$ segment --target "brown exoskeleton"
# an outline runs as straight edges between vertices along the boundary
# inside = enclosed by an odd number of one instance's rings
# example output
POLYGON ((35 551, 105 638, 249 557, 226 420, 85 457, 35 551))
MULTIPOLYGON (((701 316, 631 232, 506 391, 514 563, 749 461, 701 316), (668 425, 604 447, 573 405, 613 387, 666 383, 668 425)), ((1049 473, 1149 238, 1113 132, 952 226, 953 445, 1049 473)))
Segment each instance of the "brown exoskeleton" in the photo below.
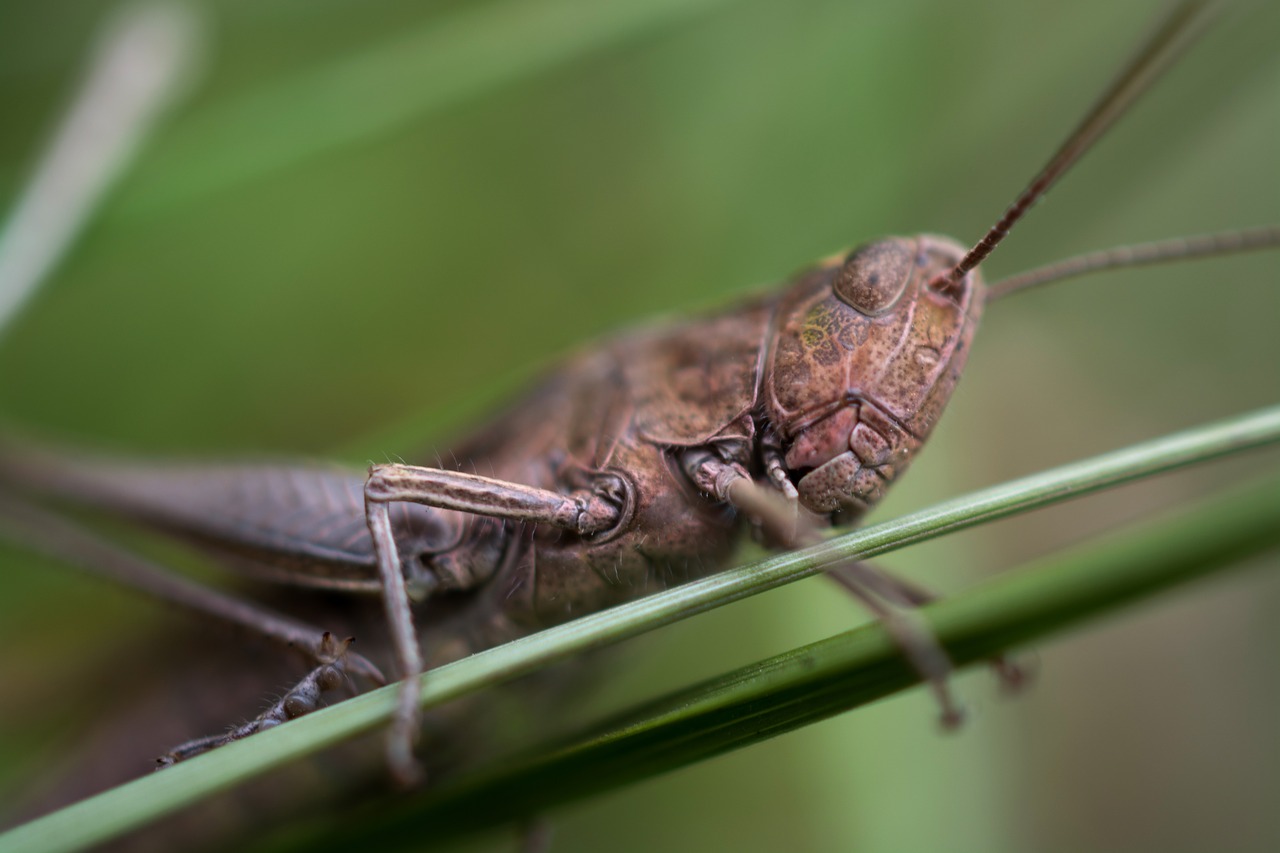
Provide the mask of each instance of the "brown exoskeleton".
MULTIPOLYGON (((488 474, 395 464, 373 466, 367 478, 353 471, 300 464, 189 465, 106 461, 27 448, 6 453, 1 464, 6 483, 128 516, 193 539, 254 574, 294 585, 352 592, 385 592, 396 628, 415 638, 407 601, 451 596, 465 600, 465 632, 442 649, 428 649, 429 666, 723 567, 751 510, 769 516, 768 494, 784 496, 809 518, 850 524, 876 502, 928 437, 960 376, 982 305, 981 280, 971 273, 954 284, 944 278, 965 254, 957 243, 928 235, 881 240, 812 270, 778 293, 709 317, 642 331, 585 351, 562 366, 530 394, 452 452, 469 465, 483 465, 488 474)), ((400 646, 402 672, 422 670, 415 640, 400 646)), ((257 614, 230 618, 263 632, 276 631, 257 614)), ((779 504, 781 537, 797 524, 779 504)), ((71 549, 70 558, 91 563, 96 556, 71 549)), ((409 755, 397 754, 399 772, 409 772, 409 755)), ((877 603, 883 595, 872 588, 862 593, 877 603)), ((70 533, 59 530, 47 537, 65 542, 70 533)), ((306 644, 294 630, 281 638, 306 644)), ((361 673, 377 677, 361 660, 361 673)))
MULTIPOLYGON (((794 496, 813 513, 849 521, 877 498, 927 436, 959 373, 982 302, 975 274, 953 283, 937 280, 964 252, 953 242, 926 237, 884 241, 812 271, 786 291, 726 314, 623 339, 578 357, 515 409, 454 451, 464 466, 478 465, 483 479, 463 471, 419 472, 399 466, 379 467, 369 485, 377 531, 379 507, 395 499, 387 524, 398 548, 392 579, 403 567, 412 592, 446 595, 478 590, 465 605, 488 618, 466 620, 467 635, 449 655, 612 603, 720 564, 744 523, 725 508, 747 484, 794 496), (424 484, 430 500, 447 508, 432 511, 397 499, 422 499, 424 484)), ((372 578, 374 551, 364 529, 361 475, 299 466, 203 469, 127 468, 78 460, 72 465, 22 453, 11 467, 30 469, 33 484, 173 526, 255 562, 272 552, 289 580, 333 589, 380 588, 372 578)))

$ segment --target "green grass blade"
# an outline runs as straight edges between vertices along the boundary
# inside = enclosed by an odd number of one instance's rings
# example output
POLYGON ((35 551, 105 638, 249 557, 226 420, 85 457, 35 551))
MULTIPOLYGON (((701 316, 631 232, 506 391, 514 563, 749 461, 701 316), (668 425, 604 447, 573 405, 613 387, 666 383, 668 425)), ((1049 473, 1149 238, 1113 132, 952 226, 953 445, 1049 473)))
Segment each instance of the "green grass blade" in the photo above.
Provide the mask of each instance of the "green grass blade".
MULTIPOLYGON (((430 672, 422 680, 422 705, 433 706, 726 603, 812 575, 834 561, 875 556, 895 548, 1153 474, 1280 441, 1280 405, 1051 470, 963 497, 898 519, 858 530, 814 547, 725 572, 527 637, 430 672)), ((70 851, 103 842, 221 790, 384 723, 393 713, 395 686, 364 695, 108 791, 0 835, 0 849, 8 851, 70 851)))
MULTIPOLYGON (((920 681, 877 622, 742 668, 656 700, 587 731, 514 757, 504 757, 456 782, 355 822, 339 813, 305 834, 307 849, 342 849, 357 842, 388 850, 428 828, 434 842, 514 821, 754 743, 883 698, 920 681)), ((1169 517, 1025 566, 924 608, 923 615, 958 667, 975 662, 1235 564, 1280 545, 1280 481, 1278 477, 1226 497, 1220 496, 1169 517)))

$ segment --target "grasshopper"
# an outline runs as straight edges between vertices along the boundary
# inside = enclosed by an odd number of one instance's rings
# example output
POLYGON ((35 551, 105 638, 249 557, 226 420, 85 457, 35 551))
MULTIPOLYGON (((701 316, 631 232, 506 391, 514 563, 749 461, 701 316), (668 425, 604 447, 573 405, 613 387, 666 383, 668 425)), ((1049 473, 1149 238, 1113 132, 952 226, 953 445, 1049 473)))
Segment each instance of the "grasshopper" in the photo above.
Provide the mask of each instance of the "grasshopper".
MULTIPOLYGON (((826 510, 831 509, 826 507, 816 507, 819 509, 826 510)), ((953 251, 954 247, 949 246, 947 251, 953 251)), ((483 437, 475 440, 482 442, 485 440, 483 437)), ((714 482, 707 484, 713 486, 714 486, 714 482)), ((796 437, 792 436, 790 439, 794 439, 796 437)), ((842 259, 841 264, 844 263, 842 259)), ((778 448, 779 450, 782 448, 778 448)), ((817 421, 814 422, 817 423, 817 421)), ((778 482, 781 483, 781 481, 778 482)), ((625 491, 625 489, 622 490, 625 491)), ((624 497, 625 499, 625 494, 624 497)))

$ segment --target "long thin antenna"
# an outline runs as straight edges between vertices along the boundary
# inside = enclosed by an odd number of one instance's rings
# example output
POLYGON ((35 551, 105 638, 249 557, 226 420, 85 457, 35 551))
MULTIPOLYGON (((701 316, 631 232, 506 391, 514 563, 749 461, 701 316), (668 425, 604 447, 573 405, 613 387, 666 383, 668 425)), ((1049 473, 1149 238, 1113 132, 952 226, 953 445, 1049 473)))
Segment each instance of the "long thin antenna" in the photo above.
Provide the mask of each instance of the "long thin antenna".
POLYGON ((1280 225, 1269 225, 1235 231, 1168 239, 1162 241, 1114 247, 1064 259, 1014 275, 988 286, 986 298, 990 301, 1052 282, 1100 271, 1274 248, 1280 247, 1280 225))
POLYGON ((112 182, 123 171, 162 109, 173 101, 189 78, 200 35, 197 16, 184 5, 150 3, 126 6, 106 26, 80 88, 22 194, 0 232, 0 334, 65 253, 112 182))
POLYGON ((1162 24, 1128 63, 1045 166, 1009 207, 1001 218, 953 269, 934 280, 930 287, 939 290, 953 288, 968 273, 984 261, 1020 219, 1058 180, 1115 122, 1150 85, 1206 28, 1218 4, 1213 0, 1187 0, 1174 8, 1162 24))

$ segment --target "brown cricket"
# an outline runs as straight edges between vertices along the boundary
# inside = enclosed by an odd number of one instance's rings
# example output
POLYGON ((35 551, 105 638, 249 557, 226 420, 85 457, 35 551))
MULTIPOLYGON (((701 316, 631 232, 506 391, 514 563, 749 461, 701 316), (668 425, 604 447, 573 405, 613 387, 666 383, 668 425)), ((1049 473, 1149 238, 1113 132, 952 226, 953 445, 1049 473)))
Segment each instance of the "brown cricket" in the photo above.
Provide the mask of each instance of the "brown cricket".
MULTIPOLYGON (((393 639, 397 677, 408 679, 451 659, 721 569, 749 527, 774 546, 792 547, 810 541, 819 526, 854 524, 906 469, 928 439, 959 380, 985 305, 992 298, 1082 271, 1273 246, 1280 240, 1277 227, 1107 251, 987 286, 976 268, 1017 221, 1111 125, 1204 24, 1204 2, 1179 6, 997 224, 971 250, 948 238, 927 234, 879 239, 812 267, 775 292, 683 323, 646 328, 583 349, 451 452, 454 466, 375 465, 366 473, 312 463, 184 463, 117 460, 22 444, 0 448, 0 506, 29 545, 174 602, 309 652, 315 668, 258 718, 223 736, 199 731, 160 760, 164 765, 306 713, 350 674, 376 683, 384 679, 376 665, 348 650, 329 630, 181 581, 30 502, 31 498, 87 506, 192 540, 243 572, 285 585, 381 597, 393 639), (414 619, 428 601, 433 626, 414 619)), ((905 652, 937 692, 947 722, 959 716, 946 690, 946 655, 901 613, 929 595, 868 566, 851 564, 833 573, 892 628, 905 652)), ((402 781, 415 778, 416 692, 406 687, 389 748, 392 770, 402 781)))

